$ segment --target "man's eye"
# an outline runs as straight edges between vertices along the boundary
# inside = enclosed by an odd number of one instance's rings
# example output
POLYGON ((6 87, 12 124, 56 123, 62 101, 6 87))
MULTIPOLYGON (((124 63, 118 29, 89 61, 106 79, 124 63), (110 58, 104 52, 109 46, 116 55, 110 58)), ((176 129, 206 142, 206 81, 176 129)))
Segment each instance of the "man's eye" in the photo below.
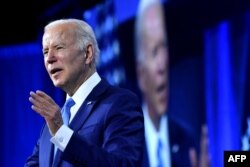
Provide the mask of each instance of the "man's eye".
POLYGON ((49 51, 43 51, 43 55, 46 56, 48 52, 49 51))
POLYGON ((55 49, 59 50, 63 48, 64 47, 58 47, 55 49))

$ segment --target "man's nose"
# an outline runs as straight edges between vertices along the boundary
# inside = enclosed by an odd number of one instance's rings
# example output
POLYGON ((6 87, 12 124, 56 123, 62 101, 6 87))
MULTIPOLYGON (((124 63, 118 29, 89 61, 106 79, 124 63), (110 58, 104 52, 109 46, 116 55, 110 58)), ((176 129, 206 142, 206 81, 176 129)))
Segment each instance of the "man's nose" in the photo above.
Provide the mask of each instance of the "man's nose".
POLYGON ((162 72, 165 71, 165 70, 167 67, 166 55, 160 54, 162 55, 158 55, 157 60, 157 66, 158 70, 162 72))
POLYGON ((51 64, 55 62, 56 62, 57 59, 56 58, 55 53, 54 55, 53 51, 48 51, 47 56, 47 61, 46 59, 47 63, 51 64))

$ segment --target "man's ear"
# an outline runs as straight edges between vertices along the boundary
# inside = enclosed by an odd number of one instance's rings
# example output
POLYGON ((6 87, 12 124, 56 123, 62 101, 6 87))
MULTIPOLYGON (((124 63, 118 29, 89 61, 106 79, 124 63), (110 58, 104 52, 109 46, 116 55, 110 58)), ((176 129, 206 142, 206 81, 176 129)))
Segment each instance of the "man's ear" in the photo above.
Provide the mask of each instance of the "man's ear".
POLYGON ((85 57, 85 64, 91 64, 94 59, 94 54, 93 45, 92 44, 88 44, 86 48, 85 57))
POLYGON ((143 64, 138 62, 136 64, 136 69, 137 79, 137 83, 140 90, 144 90, 145 86, 145 75, 144 77, 145 73, 144 75, 143 64))

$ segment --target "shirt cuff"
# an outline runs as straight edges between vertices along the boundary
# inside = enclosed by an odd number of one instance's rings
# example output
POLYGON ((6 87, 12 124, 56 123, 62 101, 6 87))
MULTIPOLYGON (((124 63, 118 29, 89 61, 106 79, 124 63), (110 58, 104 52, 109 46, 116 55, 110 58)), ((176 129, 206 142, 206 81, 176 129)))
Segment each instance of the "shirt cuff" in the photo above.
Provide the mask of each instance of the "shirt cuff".
POLYGON ((71 130, 68 126, 64 125, 62 125, 57 132, 50 140, 54 145, 55 143, 55 147, 56 146, 63 152, 65 149, 69 141, 73 134, 73 130, 71 130))

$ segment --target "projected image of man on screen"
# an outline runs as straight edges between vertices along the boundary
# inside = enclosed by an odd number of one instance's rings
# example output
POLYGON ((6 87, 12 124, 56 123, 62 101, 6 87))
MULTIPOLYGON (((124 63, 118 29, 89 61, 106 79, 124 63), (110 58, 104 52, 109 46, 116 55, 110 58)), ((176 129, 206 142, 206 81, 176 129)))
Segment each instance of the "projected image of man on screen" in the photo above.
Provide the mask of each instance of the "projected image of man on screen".
POLYGON ((162 3, 158 0, 141 0, 139 6, 135 24, 135 39, 136 61, 136 67, 138 83, 139 88, 142 94, 142 106, 144 115, 145 133, 145 146, 143 165, 145 167, 158 167, 162 166, 167 167, 173 166, 178 167, 187 167, 191 166, 193 167, 202 166, 204 167, 209 166, 207 151, 207 142, 205 130, 201 139, 201 153, 198 157, 192 134, 175 119, 167 115, 169 93, 169 82, 168 77, 169 71, 169 56, 167 34, 165 24, 164 11, 162 3))

